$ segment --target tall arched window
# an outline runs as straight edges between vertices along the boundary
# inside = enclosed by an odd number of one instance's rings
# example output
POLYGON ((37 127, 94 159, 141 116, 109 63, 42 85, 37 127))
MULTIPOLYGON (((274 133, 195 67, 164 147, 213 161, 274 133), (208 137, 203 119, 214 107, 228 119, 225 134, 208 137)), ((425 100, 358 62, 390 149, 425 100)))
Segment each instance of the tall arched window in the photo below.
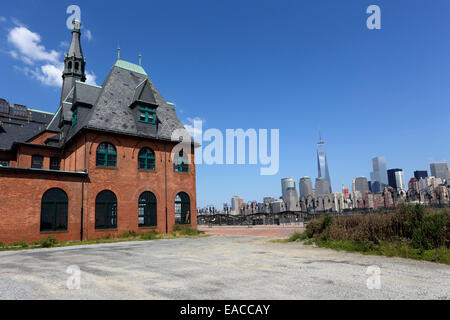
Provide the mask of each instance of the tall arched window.
POLYGON ((138 157, 138 168, 142 170, 155 170, 155 155, 154 151, 149 148, 144 148, 140 150, 138 157))
POLYGON ((175 201, 175 224, 190 224, 191 222, 190 202, 190 198, 189 197, 186 193, 182 192, 181 192, 176 196, 175 201))
POLYGON ((114 193, 110 191, 106 190, 101 192, 97 196, 95 206, 95 228, 100 229, 117 228, 117 199, 114 193))
POLYGON ((117 155, 116 148, 112 144, 105 142, 99 145, 97 149, 96 161, 96 165, 102 167, 117 167, 117 155))
POLYGON ((42 198, 41 209, 41 216, 40 231, 56 231, 67 230, 68 226, 68 196, 64 191, 60 189, 55 188, 49 190, 45 192, 42 198))
POLYGON ((188 158, 186 154, 185 156, 182 149, 174 158, 174 171, 177 172, 189 172, 189 160, 188 158))
POLYGON ((138 219, 139 227, 148 227, 157 225, 157 202, 156 198, 154 194, 150 192, 144 192, 139 198, 139 206, 138 219))
POLYGON ((71 71, 72 71, 72 63, 70 60, 68 63, 68 70, 71 71))

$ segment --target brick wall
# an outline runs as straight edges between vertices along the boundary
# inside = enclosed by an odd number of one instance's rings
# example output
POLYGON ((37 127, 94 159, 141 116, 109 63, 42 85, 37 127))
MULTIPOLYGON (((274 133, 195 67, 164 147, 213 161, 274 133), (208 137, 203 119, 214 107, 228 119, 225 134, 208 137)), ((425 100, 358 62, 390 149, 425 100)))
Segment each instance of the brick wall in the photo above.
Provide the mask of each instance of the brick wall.
MULTIPOLYGON (((195 164, 190 164, 188 173, 174 173, 171 151, 174 144, 169 142, 139 139, 125 136, 102 134, 91 132, 81 136, 67 145, 61 163, 61 170, 70 171, 81 171, 87 169, 89 174, 83 189, 82 178, 48 173, 14 173, 6 171, 0 171, 0 241, 5 243, 19 240, 32 241, 41 239, 50 235, 55 237, 60 241, 80 239, 81 207, 84 207, 83 239, 90 239, 118 235, 126 231, 144 232, 155 229, 160 232, 166 232, 166 205, 167 207, 167 231, 171 232, 175 223, 175 197, 180 191, 189 194, 191 207, 191 227, 197 228, 196 211, 196 195, 195 164), (69 198, 69 223, 67 232, 47 233, 40 233, 40 215, 42 195, 49 189, 58 187, 65 191, 69 198), (95 198, 102 190, 110 190, 116 195, 118 202, 118 218, 117 229, 95 230, 95 198), (157 199, 157 227, 147 228, 138 228, 138 199, 144 191, 151 191, 157 199), (117 149, 117 168, 106 168, 96 167, 96 149, 101 142, 111 142, 117 149), (138 170, 138 153, 142 147, 149 147, 155 151, 156 171, 138 170)), ((32 154, 44 155, 44 169, 49 169, 49 157, 62 155, 59 151, 23 145, 19 150, 18 167, 30 168, 32 154)), ((194 149, 190 155, 194 160, 194 149)))

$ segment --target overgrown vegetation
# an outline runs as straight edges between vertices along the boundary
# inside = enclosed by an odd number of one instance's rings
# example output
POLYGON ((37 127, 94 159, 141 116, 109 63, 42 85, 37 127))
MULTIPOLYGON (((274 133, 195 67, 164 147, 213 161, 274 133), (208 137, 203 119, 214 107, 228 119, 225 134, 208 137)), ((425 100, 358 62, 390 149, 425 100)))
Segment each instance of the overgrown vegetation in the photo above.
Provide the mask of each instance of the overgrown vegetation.
POLYGON ((307 240, 307 242, 317 244, 318 246, 340 250, 361 252, 367 254, 394 256, 446 263, 450 264, 450 210, 446 209, 439 211, 431 211, 420 205, 406 205, 399 208, 393 213, 384 212, 367 215, 332 217, 328 215, 309 222, 304 233, 300 234, 296 233, 287 241, 307 240))
POLYGON ((84 245, 105 243, 109 243, 131 241, 143 241, 163 239, 167 239, 186 238, 207 236, 204 232, 188 227, 175 226, 173 232, 168 234, 158 233, 157 231, 153 230, 147 232, 143 232, 139 234, 135 231, 131 230, 123 233, 117 236, 114 236, 109 234, 102 238, 85 241, 58 242, 54 237, 48 237, 39 241, 31 242, 27 243, 23 240, 7 244, 0 243, 0 251, 7 251, 29 249, 60 247, 79 245, 84 245))

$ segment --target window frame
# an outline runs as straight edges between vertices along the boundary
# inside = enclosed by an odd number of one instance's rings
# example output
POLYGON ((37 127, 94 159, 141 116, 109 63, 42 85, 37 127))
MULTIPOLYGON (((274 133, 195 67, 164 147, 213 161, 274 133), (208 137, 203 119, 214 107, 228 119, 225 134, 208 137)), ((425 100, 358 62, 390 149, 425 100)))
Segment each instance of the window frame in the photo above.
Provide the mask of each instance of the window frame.
POLYGON ((44 160, 44 156, 40 155, 32 155, 31 160, 31 168, 34 169, 43 169, 44 160), (34 166, 34 161, 36 160, 38 159, 42 160, 40 162, 40 167, 38 167, 34 166))
POLYGON ((175 221, 175 225, 189 225, 192 223, 191 202, 190 196, 185 192, 179 192, 175 197, 174 205, 175 205, 174 217, 175 221), (187 210, 184 217, 185 222, 182 222, 183 214, 183 208, 186 208, 187 206, 187 210), (179 215, 180 215, 178 223, 177 220, 177 209, 178 205, 180 209, 179 215), (190 219, 186 222, 186 216, 190 219), (177 198, 181 198, 178 201, 177 198))
POLYGON ((103 190, 97 194, 95 201, 95 230, 113 229, 117 229, 118 223, 118 202, 117 197, 113 191, 107 190, 103 190), (104 194, 107 194, 114 197, 114 201, 98 201, 99 197, 104 194), (97 218, 100 213, 103 217, 103 226, 98 226, 97 222, 98 218, 97 218), (103 206, 103 212, 99 212, 98 204, 103 206), (113 218, 115 223, 106 223, 112 220, 113 218))
POLYGON ((138 227, 140 228, 153 227, 157 227, 157 201, 156 197, 153 193, 149 191, 144 191, 140 196, 138 200, 138 227), (142 218, 144 219, 144 223, 141 224, 139 220, 142 218), (144 210, 143 214, 141 214, 141 208, 144 210))
POLYGON ((152 149, 148 147, 144 147, 139 151, 138 158, 138 169, 141 170, 152 171, 156 171, 156 157, 155 153, 152 149), (145 162, 145 167, 143 168, 142 169, 140 160, 143 159, 145 162), (153 165, 154 166, 150 167, 149 163, 152 159, 153 161, 153 165), (150 157, 147 152, 144 155, 143 152, 146 151, 150 151, 150 157))
POLYGON ((108 142, 103 142, 98 145, 96 153, 96 167, 111 168, 117 168, 117 159, 118 161, 117 151, 116 147, 112 144, 108 142), (109 160, 109 157, 113 157, 111 156, 115 156, 115 158, 114 165, 110 165, 108 164, 109 160), (98 164, 99 160, 99 154, 103 155, 104 157, 104 164, 98 164), (109 145, 110 147, 111 145, 114 150, 114 152, 110 152, 109 149, 109 145), (105 145, 104 152, 103 150, 99 150, 102 145, 105 145))
MULTIPOLYGON (((69 199, 66 192, 59 188, 51 188, 46 191, 43 195, 41 199, 41 205, 40 228, 40 232, 53 232, 68 231, 68 219, 69 213, 68 215, 69 205, 69 199), (44 216, 43 212, 47 205, 50 205, 51 211, 50 216, 52 223, 52 228, 43 228, 44 216), (65 224, 65 227, 61 228, 57 228, 57 222, 58 218, 57 217, 60 204, 61 205, 66 205, 62 208, 65 212, 62 213, 65 224), (50 192, 59 192, 63 199, 59 200, 49 200, 45 199, 45 195, 50 196, 50 192)), ((61 214, 61 212, 58 213, 61 214)))
POLYGON ((153 124, 157 123, 156 122, 156 108, 149 107, 147 106, 139 105, 138 108, 138 121, 142 123, 153 124), (150 115, 153 115, 152 120, 150 120, 150 115), (140 119, 142 118, 142 115, 145 119, 144 120, 140 119))

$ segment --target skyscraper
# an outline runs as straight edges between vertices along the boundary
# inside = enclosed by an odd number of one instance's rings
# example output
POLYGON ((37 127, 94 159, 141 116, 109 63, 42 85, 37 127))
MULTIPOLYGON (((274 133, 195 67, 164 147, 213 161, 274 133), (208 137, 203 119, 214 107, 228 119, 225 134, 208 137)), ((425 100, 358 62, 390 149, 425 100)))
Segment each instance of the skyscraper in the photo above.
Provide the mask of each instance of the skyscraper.
POLYGON ((285 178, 281 180, 282 193, 282 197, 284 201, 287 201, 287 189, 290 188, 294 188, 295 190, 295 183, 293 178, 285 178))
POLYGON ((433 176, 436 178, 444 179, 448 179, 448 166, 446 162, 441 162, 443 163, 431 163, 430 166, 431 176, 433 176))
POLYGON ((354 190, 352 191, 360 191, 363 196, 367 192, 369 192, 369 185, 366 177, 358 177, 354 179, 354 183, 352 185, 354 186, 354 190))
POLYGON ((308 197, 308 196, 313 194, 312 187, 312 182, 310 177, 306 176, 300 179, 299 184, 300 193, 300 197, 308 197))
MULTIPOLYGON (((331 193, 332 191, 331 185, 331 181, 329 173, 327 158, 326 152, 325 143, 320 135, 320 140, 317 144, 317 149, 318 171, 318 180, 319 178, 323 178, 328 182, 329 192, 327 193, 331 193)), ((317 185, 317 180, 316 183, 317 185)))
POLYGON ((417 170, 419 171, 414 171, 414 176, 419 182, 419 180, 427 177, 428 176, 428 172, 425 170, 417 170))
POLYGON ((401 169, 395 168, 397 169, 391 169, 387 171, 388 177, 388 182, 391 187, 398 191, 401 190, 405 190, 405 187, 403 174, 403 170, 401 169))
POLYGON ((330 189, 331 189, 328 182, 325 178, 321 177, 320 177, 316 179, 315 184, 315 196, 325 195, 326 194, 330 194, 330 189))
MULTIPOLYGON (((384 188, 383 184, 384 186, 388 185, 388 180, 386 164, 386 159, 383 157, 376 157, 372 159, 373 171, 370 175, 371 180, 373 185, 380 186, 383 190, 384 188), (374 184, 374 182, 379 182, 379 184, 374 184)), ((374 192, 378 192, 382 190, 374 190, 374 192)))

